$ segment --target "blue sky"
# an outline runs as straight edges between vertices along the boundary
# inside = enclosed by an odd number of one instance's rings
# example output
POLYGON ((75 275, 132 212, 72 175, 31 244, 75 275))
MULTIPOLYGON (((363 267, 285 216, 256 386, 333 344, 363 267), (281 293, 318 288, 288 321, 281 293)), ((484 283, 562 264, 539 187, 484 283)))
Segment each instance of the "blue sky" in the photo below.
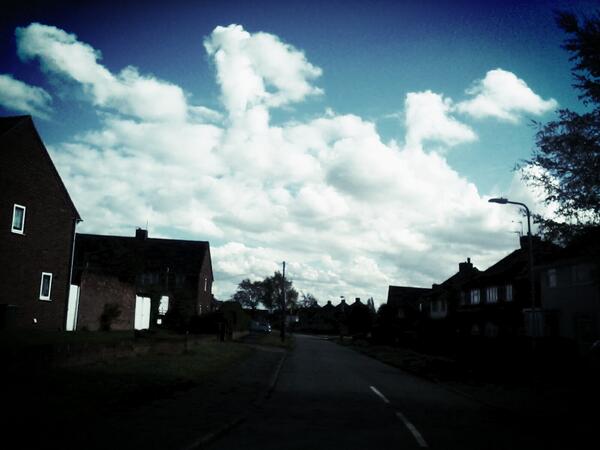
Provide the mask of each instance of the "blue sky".
POLYGON ((9 8, 0 23, 0 114, 30 113, 84 219, 81 232, 132 234, 134 227, 149 223, 150 235, 211 241, 218 298, 227 298, 241 277, 265 277, 286 260, 297 289, 315 294, 320 300, 374 296, 377 303, 384 302, 388 284, 428 285, 448 277, 467 256, 483 269, 516 246, 516 212, 486 203, 490 195, 511 195, 535 204, 535 193, 523 186, 511 168, 530 154, 535 141, 531 120, 550 121, 557 107, 582 108, 571 85, 569 55, 560 47, 565 35, 555 26, 553 10, 562 8, 589 15, 597 6, 596 2, 533 1, 529 2, 376 2, 170 2, 167 9, 158 2, 122 2, 118 4, 37 2, 9 8))

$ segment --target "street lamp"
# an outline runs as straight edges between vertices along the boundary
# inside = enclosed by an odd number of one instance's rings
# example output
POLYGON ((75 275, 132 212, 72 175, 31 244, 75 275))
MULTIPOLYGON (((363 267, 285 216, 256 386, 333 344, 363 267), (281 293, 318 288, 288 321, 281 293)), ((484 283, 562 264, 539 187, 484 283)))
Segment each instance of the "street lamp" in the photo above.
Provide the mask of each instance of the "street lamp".
POLYGON ((532 344, 535 349, 535 339, 537 332, 537 322, 535 304, 535 294, 534 296, 535 289, 533 269, 533 250, 530 217, 530 210, 524 203, 511 201, 505 198, 499 197, 501 198, 492 198, 487 201, 491 203, 506 204, 513 204, 521 206, 525 209, 527 217, 528 236, 529 270, 531 306, 531 315, 532 337, 532 344))

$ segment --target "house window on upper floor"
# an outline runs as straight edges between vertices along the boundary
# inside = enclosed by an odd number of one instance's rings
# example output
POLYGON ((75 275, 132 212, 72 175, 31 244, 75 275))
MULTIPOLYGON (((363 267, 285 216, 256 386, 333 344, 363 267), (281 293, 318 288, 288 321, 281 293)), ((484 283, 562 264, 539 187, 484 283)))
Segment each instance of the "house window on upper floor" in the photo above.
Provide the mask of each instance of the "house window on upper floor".
POLYGON ((584 284, 589 283, 592 279, 592 266, 589 264, 577 264, 572 267, 572 276, 573 284, 584 284))
POLYGON ((486 302, 489 303, 497 303, 498 299, 498 288, 496 287, 488 287, 486 291, 486 302))
POLYGON ((476 305, 480 303, 480 293, 479 289, 472 289, 470 293, 470 303, 474 305, 476 305))
POLYGON ((206 278, 204 278, 204 290, 206 293, 208 286, 208 279, 206 278))
POLYGON ((466 295, 465 291, 461 291, 460 296, 460 305, 466 305, 466 295))
POLYGON ((505 287, 505 299, 508 303, 509 302, 513 300, 513 289, 512 284, 507 284, 505 287))
POLYGON ((557 287, 557 270, 555 269, 549 269, 547 272, 547 279, 548 287, 552 288, 557 287))
POLYGON ((42 300, 50 301, 52 282, 52 273, 42 272, 40 287, 40 292, 39 299, 42 300))
POLYGON ((26 208, 23 206, 14 203, 13 210, 13 216, 12 220, 11 231, 18 234, 24 234, 24 230, 25 216, 26 208))

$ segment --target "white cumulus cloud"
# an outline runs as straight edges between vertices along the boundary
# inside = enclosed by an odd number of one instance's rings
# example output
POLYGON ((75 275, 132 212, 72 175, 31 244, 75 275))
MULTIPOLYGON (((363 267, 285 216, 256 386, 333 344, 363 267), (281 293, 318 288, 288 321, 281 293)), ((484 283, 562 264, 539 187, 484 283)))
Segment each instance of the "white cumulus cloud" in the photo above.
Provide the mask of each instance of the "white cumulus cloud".
POLYGON ((85 43, 79 41, 76 35, 68 33, 56 27, 32 22, 29 26, 16 29, 18 54, 24 60, 39 59, 44 70, 67 78, 81 84, 90 95, 95 105, 102 107, 118 108, 121 113, 129 114, 144 120, 162 121, 185 120, 187 113, 187 104, 183 90, 177 86, 150 76, 142 76, 135 67, 126 67, 119 74, 115 75, 97 61, 101 59, 101 53, 85 43))
POLYGON ((6 74, 0 74, 0 105, 10 110, 27 113, 44 119, 48 118, 52 110, 51 106, 52 98, 50 94, 42 88, 29 85, 6 74))
POLYGON ((511 72, 500 69, 489 70, 484 79, 476 81, 473 86, 465 92, 473 97, 456 105, 456 109, 460 112, 465 113, 476 118, 494 117, 503 120, 514 123, 519 121, 523 114, 540 115, 557 108, 558 104, 555 99, 544 100, 538 95, 521 79, 511 72))
POLYGON ((436 141, 449 146, 453 146, 462 143, 473 141, 477 139, 476 135, 470 127, 451 116, 452 108, 452 103, 450 99, 445 98, 441 95, 430 91, 407 94, 405 104, 406 146, 411 147, 421 147, 425 141, 436 141))
POLYGON ((302 100, 309 95, 321 94, 322 90, 311 85, 311 81, 321 75, 321 69, 309 63, 302 52, 283 42, 276 36, 262 32, 250 34, 239 25, 230 25, 226 27, 217 26, 209 37, 205 39, 204 45, 209 55, 213 57, 217 71, 217 78, 222 90, 223 101, 230 114, 237 115, 257 105, 275 107, 302 100))

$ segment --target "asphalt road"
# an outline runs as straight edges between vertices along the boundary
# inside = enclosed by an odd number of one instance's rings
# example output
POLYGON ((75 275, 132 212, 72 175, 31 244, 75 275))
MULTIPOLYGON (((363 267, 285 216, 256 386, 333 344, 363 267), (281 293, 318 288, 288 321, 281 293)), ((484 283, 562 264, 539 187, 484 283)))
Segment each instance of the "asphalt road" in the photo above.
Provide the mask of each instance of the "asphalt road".
POLYGON ((520 449, 589 448, 577 441, 579 436, 569 433, 568 425, 542 423, 492 408, 448 390, 441 386, 416 377, 331 342, 315 337, 296 335, 297 347, 284 362, 276 387, 269 399, 245 421, 211 444, 209 449, 345 449, 413 449, 428 448, 451 449, 520 449))

